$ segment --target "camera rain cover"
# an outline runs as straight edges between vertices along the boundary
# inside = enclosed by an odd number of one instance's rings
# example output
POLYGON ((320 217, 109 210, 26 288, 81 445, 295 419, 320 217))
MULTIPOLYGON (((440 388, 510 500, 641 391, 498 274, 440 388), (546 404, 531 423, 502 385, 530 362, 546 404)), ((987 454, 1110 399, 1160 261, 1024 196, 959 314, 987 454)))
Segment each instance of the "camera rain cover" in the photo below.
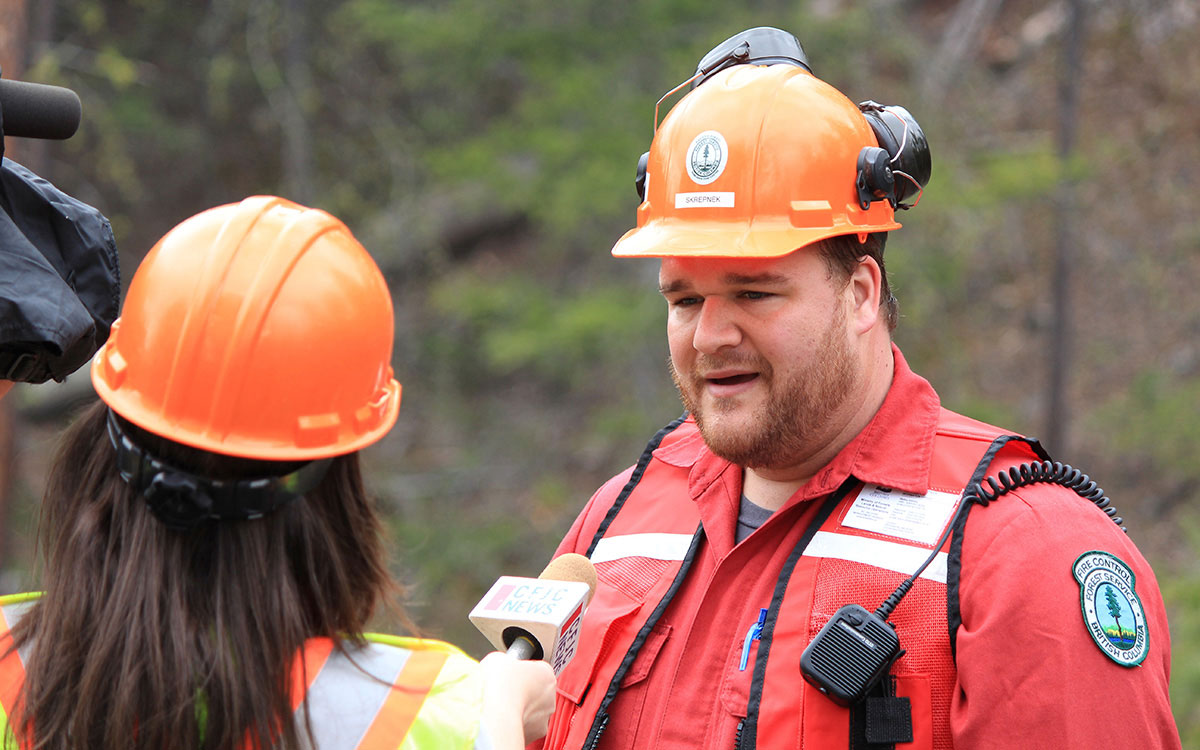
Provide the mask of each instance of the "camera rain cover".
POLYGON ((5 158, 0 163, 0 293, 0 378, 37 384, 52 378, 60 381, 86 363, 107 339, 110 329, 119 312, 120 278, 117 248, 109 221, 96 209, 68 195, 20 164, 5 158))

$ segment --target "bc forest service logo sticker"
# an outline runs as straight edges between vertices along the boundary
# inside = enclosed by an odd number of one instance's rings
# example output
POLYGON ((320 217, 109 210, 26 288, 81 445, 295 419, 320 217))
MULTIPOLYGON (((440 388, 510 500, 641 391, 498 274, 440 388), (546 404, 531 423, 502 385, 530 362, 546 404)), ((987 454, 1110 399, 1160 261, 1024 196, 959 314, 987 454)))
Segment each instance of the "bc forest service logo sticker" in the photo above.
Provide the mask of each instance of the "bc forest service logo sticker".
POLYGON ((1127 668, 1141 664, 1148 652, 1148 633, 1144 609, 1134 589, 1135 578, 1131 569, 1118 558, 1106 552, 1090 551, 1080 556, 1073 565, 1073 574, 1080 586, 1083 619, 1090 635, 1102 652, 1115 662, 1127 668))
POLYGON ((710 130, 703 132, 696 136, 689 147, 686 162, 686 167, 689 177, 696 183, 702 185, 708 184, 716 180, 724 170, 728 156, 728 147, 726 141, 719 132, 710 130))

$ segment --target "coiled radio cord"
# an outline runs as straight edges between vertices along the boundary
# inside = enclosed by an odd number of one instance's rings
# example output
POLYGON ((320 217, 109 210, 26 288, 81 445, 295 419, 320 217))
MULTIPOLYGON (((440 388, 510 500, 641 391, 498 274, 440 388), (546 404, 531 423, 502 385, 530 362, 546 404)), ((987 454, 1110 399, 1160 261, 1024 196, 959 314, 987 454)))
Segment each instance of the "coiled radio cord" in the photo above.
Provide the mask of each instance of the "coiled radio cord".
POLYGON ((1104 492, 1088 475, 1069 465, 1060 462, 1046 460, 1041 462, 1025 463, 1000 472, 994 477, 989 477, 968 490, 970 500, 984 506, 1007 493, 1024 486, 1040 483, 1058 484, 1072 490, 1082 497, 1092 502, 1110 517, 1124 532, 1129 533, 1123 523, 1123 518, 1116 515, 1116 510, 1104 492))
POLYGON ((1058 484, 1067 488, 1096 505, 1124 532, 1129 533, 1106 494, 1088 475, 1069 465, 1056 461, 1044 460, 1039 462, 1025 463, 1008 469, 968 487, 964 492, 963 501, 929 556, 913 575, 906 579, 880 606, 874 614, 886 620, 920 575, 933 560, 957 524, 959 514, 972 502, 984 507, 1004 495, 1021 487, 1042 483, 1058 484))

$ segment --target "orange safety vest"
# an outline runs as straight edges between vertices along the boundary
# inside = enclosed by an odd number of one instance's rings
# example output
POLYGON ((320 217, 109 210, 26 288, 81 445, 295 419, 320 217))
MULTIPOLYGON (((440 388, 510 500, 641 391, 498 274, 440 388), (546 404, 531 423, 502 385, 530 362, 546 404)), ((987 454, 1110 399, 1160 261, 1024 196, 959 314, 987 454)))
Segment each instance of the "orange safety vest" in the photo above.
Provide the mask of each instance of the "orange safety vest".
MULTIPOLYGON (((368 639, 392 641, 396 644, 370 641, 364 648, 350 647, 347 654, 335 649, 331 638, 309 639, 293 667, 292 705, 296 721, 302 724, 307 714, 317 746, 325 750, 396 750, 414 726, 430 692, 436 687, 449 658, 466 659, 456 648, 438 641, 367 635, 368 639)), ((22 653, 14 650, 0 659, 0 731, 4 730, 25 678, 22 653)), ((34 602, 35 596, 0 597, 0 655, 11 646, 11 627, 34 602)), ((22 750, 30 745, 27 739, 21 746, 22 750)))
MULTIPOLYGON (((652 459, 697 438, 695 424, 679 419, 655 436, 585 550, 596 566, 601 583, 585 617, 575 658, 559 676, 557 705, 544 746, 547 750, 616 747, 628 738, 605 738, 606 712, 620 690, 633 688, 651 667, 662 636, 653 627, 682 584, 705 533, 688 490, 689 464, 652 459)), ((777 569, 763 569, 760 576, 776 578, 775 593, 759 639, 747 655, 754 668, 737 675, 737 664, 703 689, 719 691, 727 711, 740 718, 733 748, 846 747, 851 712, 797 679, 802 650, 841 606, 857 602, 872 611, 931 554, 938 535, 928 545, 843 524, 853 504, 866 492, 888 492, 886 488, 864 486, 852 479, 825 501, 815 520, 791 530, 785 544, 790 550, 777 569)), ((949 563, 951 544, 948 540, 891 617, 906 653, 891 668, 896 695, 910 699, 913 742, 903 747, 926 748, 948 746, 950 697, 955 683, 947 599, 947 580, 956 585, 957 569, 949 563)), ((942 409, 936 433, 929 487, 956 508, 964 487, 998 455, 993 470, 1045 456, 1019 437, 1005 446, 998 429, 942 409)))

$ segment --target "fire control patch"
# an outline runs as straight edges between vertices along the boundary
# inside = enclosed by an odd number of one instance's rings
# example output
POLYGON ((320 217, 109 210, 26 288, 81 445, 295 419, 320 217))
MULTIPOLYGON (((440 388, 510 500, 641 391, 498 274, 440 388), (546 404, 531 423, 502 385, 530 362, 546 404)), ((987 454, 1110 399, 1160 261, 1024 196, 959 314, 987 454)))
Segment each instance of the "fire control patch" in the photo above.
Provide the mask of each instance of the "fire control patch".
POLYGON ((1089 634, 1102 652, 1115 662, 1127 668, 1141 664, 1148 652, 1149 636, 1143 607, 1135 590, 1135 577, 1130 567, 1109 552, 1089 551, 1080 556, 1073 565, 1073 574, 1080 586, 1082 615, 1089 634))
POLYGON ((716 180, 724 170, 728 157, 728 147, 724 138, 719 132, 710 130, 703 132, 696 136, 689 147, 687 154, 686 167, 689 176, 696 184, 705 185, 716 180))

